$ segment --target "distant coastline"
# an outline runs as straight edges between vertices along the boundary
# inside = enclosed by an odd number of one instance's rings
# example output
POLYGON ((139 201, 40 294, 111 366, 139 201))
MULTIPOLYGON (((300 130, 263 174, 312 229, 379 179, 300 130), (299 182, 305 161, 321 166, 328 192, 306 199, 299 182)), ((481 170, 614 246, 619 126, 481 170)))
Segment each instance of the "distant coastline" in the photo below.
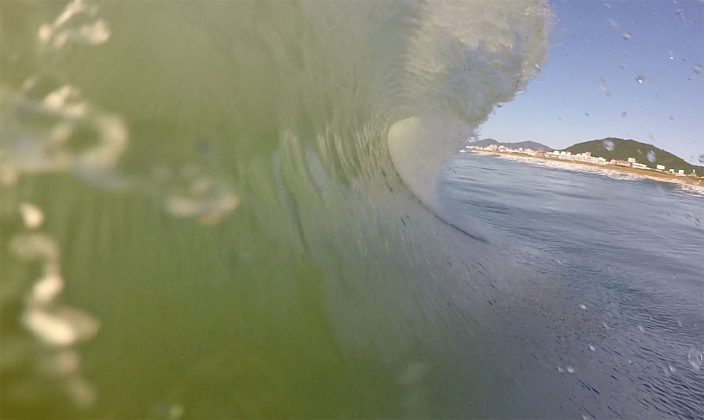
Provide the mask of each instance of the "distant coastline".
POLYGON ((638 167, 626 166, 627 162, 611 163, 594 163, 585 161, 562 159, 548 152, 537 152, 530 150, 526 151, 503 148, 492 149, 473 146, 468 146, 460 152, 488 155, 519 161, 570 170, 594 172, 615 178, 629 180, 644 179, 677 184, 700 194, 704 194, 704 177, 674 173, 638 167))

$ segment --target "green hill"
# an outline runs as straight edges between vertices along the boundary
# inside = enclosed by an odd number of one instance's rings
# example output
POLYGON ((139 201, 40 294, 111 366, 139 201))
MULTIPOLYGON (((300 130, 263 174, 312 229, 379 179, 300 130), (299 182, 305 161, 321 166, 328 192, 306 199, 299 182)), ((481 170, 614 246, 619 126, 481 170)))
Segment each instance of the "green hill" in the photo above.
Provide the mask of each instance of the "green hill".
POLYGON ((484 147, 496 144, 498 146, 504 146, 515 149, 522 148, 526 149, 550 151, 555 150, 550 147, 540 143, 532 141, 527 141, 508 143, 510 142, 500 142, 494 139, 490 138, 480 140, 470 143, 470 145, 475 146, 484 147))
POLYGON ((604 138, 606 139, 595 140, 578 143, 562 150, 568 151, 574 154, 578 153, 591 152, 593 156, 597 157, 601 156, 608 160, 614 159, 621 160, 626 160, 629 158, 635 158, 638 163, 642 163, 654 169, 658 165, 664 165, 667 169, 671 168, 677 170, 682 169, 687 173, 691 173, 694 169, 699 176, 704 176, 704 167, 693 165, 673 154, 650 144, 642 143, 631 139, 627 140, 616 138, 604 138))

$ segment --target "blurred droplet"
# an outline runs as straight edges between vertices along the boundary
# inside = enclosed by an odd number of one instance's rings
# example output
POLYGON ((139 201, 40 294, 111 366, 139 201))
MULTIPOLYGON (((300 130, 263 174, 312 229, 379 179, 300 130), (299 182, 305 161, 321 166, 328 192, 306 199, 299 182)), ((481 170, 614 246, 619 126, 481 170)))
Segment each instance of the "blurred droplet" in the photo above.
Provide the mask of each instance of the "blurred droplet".
POLYGON ((566 369, 568 373, 572 374, 576 372, 575 368, 571 366, 567 366, 566 369))
POLYGON ((597 348, 593 345, 591 344, 590 343, 589 348, 591 351, 595 351, 596 349, 597 348))
POLYGON ((621 70, 625 70, 627 66, 625 64, 621 64, 620 67, 621 70))
POLYGON ((668 364, 668 369, 670 373, 676 373, 676 371, 677 371, 675 367, 670 364, 668 364))
POLYGON ((77 309, 66 307, 62 307, 52 311, 42 308, 34 308, 27 311, 24 315, 22 320, 24 325, 39 339, 48 345, 60 347, 67 346, 92 337, 96 334, 99 328, 99 322, 89 315, 77 309))
POLYGON ((698 158, 698 161, 703 164, 704 164, 704 154, 700 154, 698 158))
POLYGON ((695 371, 699 371, 704 363, 704 355, 702 351, 699 351, 692 347, 689 352, 688 357, 689 362, 695 371))
POLYGON ((561 373, 564 372, 563 368, 559 366, 557 367, 557 371, 561 373))
POLYGON ((59 252, 58 247, 54 241, 46 235, 39 233, 26 234, 13 237, 10 242, 10 248, 15 256, 23 260, 28 261, 42 259, 46 262, 54 262, 58 260, 59 252))
POLYGON ((613 151, 614 149, 614 142, 610 140, 607 139, 602 141, 602 145, 605 149, 609 151, 613 151))
POLYGON ((656 155, 654 151, 652 150, 650 150, 647 154, 647 158, 650 163, 655 162, 656 158, 656 155))
POLYGON ((67 384, 67 388, 71 397, 75 404, 83 408, 87 408, 95 402, 96 398, 96 393, 94 389, 86 380, 79 376, 71 376, 67 384))
POLYGON ((583 114, 587 117, 588 117, 591 115, 587 112, 586 112, 583 114))
POLYGON ((7 187, 12 187, 16 185, 19 178, 19 171, 14 166, 6 165, 2 165, 0 168, 0 184, 7 187))
POLYGON ((632 39, 632 34, 629 32, 625 32, 623 35, 623 39, 627 41, 631 39, 632 39))
POLYGON ((32 204, 28 203, 21 203, 20 206, 20 212, 24 223, 26 227, 30 229, 34 229, 38 228, 42 224, 44 220, 44 216, 42 211, 36 206, 32 204))
POLYGON ((674 121, 674 116, 670 115, 669 118, 670 121, 674 121))
POLYGON ((598 80, 597 84, 600 90, 608 97, 610 97, 610 92, 608 88, 608 85, 605 79, 603 77, 598 80))
POLYGON ((692 70, 694 74, 698 74, 697 75, 702 73, 703 69, 702 65, 698 64, 697 64, 693 66, 692 70))
POLYGON ((612 30, 618 30, 619 28, 619 23, 612 19, 607 19, 608 24, 612 30))
POLYGON ((642 325, 638 325, 638 328, 641 333, 644 333, 645 331, 643 326, 642 325))
POLYGON ((672 61, 674 61, 674 56, 672 51, 670 51, 668 52, 669 58, 672 61))
POLYGON ((579 305, 582 310, 586 310, 587 309, 586 305, 582 304, 579 305))
POLYGON ((178 419, 182 417, 184 413, 183 405, 175 404, 160 404, 155 407, 154 411, 157 418, 168 419, 178 419))
POLYGON ((644 75, 640 74, 638 74, 635 78, 635 79, 638 83, 642 85, 645 82, 646 78, 644 75))
POLYGON ((49 274, 41 279, 34 285, 31 296, 32 302, 40 304, 46 304, 54 300, 62 290, 64 286, 64 282, 60 275, 56 274, 49 274))
POLYGON ((627 118, 628 116, 627 112, 623 111, 621 114, 622 119, 623 118, 627 118))

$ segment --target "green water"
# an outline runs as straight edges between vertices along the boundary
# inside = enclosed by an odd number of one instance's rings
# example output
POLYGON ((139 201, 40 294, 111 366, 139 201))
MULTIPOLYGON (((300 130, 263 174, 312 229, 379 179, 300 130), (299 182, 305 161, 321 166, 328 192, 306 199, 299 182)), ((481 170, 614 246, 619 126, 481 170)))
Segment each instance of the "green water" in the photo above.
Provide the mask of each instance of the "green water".
MULTIPOLYGON (((546 11, 541 3, 500 4, 164 2, 1 2, 1 156, 2 416, 7 417, 171 418, 274 417, 423 417, 510 414, 536 407, 528 398, 510 408, 501 408, 502 395, 521 393, 507 369, 495 365, 491 342, 477 338, 512 322, 501 318, 482 325, 490 315, 468 309, 509 281, 516 269, 494 257, 497 250, 478 234, 470 236, 442 222, 429 209, 434 172, 462 137, 485 118, 496 101, 508 99, 535 72, 542 57, 546 11), (392 124, 411 117, 442 130, 417 139, 391 156, 385 139, 392 124), (63 288, 46 299, 36 288, 48 274, 59 276, 63 288), (38 225, 27 219, 27 204, 36 207, 45 219, 38 225), (423 188, 412 177, 401 180, 394 165, 404 165, 401 174, 422 174, 423 188), (414 169, 414 160, 433 163, 414 169)), ((525 304, 508 297, 506 306, 525 304)))

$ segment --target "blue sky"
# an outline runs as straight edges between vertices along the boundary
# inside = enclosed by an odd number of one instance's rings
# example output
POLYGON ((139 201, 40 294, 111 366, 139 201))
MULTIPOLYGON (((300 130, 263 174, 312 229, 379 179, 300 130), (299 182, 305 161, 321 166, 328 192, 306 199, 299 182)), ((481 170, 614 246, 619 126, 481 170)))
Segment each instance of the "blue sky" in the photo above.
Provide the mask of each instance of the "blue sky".
POLYGON ((481 138, 491 137, 501 141, 537 140, 551 147, 562 148, 578 142, 606 137, 632 138, 668 150, 693 163, 697 163, 704 150, 704 73, 701 68, 704 64, 704 2, 698 0, 596 1, 552 0, 550 4, 554 17, 547 60, 541 72, 515 100, 500 107, 479 130, 481 138), (643 83, 636 81, 639 75, 643 75, 643 83))

